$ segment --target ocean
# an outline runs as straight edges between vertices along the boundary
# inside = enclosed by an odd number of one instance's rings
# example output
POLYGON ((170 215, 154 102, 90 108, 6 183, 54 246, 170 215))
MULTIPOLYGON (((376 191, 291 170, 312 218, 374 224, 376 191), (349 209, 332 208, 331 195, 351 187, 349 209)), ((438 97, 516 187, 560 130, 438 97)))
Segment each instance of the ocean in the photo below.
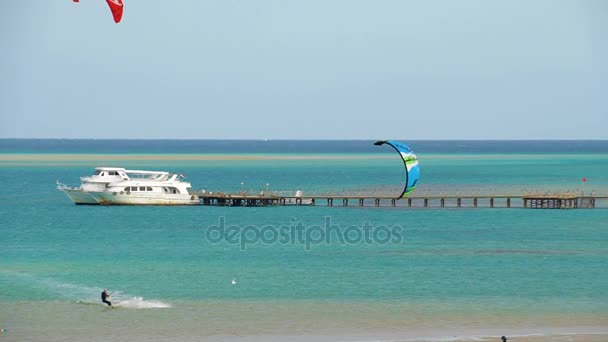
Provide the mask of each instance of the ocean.
MULTIPOLYGON (((94 340, 165 341, 232 340, 246 341, 289 340, 403 341, 494 340, 505 334, 512 340, 608 340, 608 212, 606 203, 598 203, 599 209, 537 210, 514 208, 424 208, 355 206, 215 207, 76 206, 55 187, 58 180, 69 185, 80 185, 79 177, 90 175, 98 165, 184 173, 195 189, 216 192, 301 191, 305 194, 399 194, 403 181, 403 164, 391 148, 373 146, 371 141, 219 141, 191 140, 35 140, 1 139, 0 144, 0 171, 5 189, 0 196, 0 327, 0 341, 71 341, 94 340), (99 300, 101 290, 115 291, 112 298, 117 307, 109 310, 99 300), (232 239, 216 233, 231 226, 239 235, 232 239), (294 227, 302 227, 303 236, 293 235, 294 227)), ((558 192, 608 194, 608 141, 408 141, 420 159, 421 177, 414 195, 429 194, 549 193, 558 192)))

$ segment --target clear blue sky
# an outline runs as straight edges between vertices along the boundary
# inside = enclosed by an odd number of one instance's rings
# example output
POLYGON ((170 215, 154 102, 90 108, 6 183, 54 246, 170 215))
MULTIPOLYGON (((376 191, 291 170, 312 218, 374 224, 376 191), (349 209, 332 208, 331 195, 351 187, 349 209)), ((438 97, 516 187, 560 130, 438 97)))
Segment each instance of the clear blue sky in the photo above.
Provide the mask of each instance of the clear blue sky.
POLYGON ((394 138, 405 139, 608 139, 608 0, 419 1, 299 0, 215 0, 125 0, 123 23, 115 25, 104 0, 20 0, 0 2, 0 137, 51 138, 209 138, 358 139, 394 138))

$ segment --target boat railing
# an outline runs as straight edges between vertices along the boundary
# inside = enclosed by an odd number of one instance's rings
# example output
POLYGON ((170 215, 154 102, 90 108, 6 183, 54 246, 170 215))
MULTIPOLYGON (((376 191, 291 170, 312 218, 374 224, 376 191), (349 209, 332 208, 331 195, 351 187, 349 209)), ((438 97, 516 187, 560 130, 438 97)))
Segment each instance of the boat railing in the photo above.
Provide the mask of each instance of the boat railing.
POLYGON ((56 182, 58 191, 59 190, 79 190, 79 188, 75 187, 70 187, 62 183, 57 180, 56 182))
POLYGON ((57 187, 57 189, 62 190, 68 189, 70 188, 66 185, 62 183, 58 180, 56 181, 57 187))

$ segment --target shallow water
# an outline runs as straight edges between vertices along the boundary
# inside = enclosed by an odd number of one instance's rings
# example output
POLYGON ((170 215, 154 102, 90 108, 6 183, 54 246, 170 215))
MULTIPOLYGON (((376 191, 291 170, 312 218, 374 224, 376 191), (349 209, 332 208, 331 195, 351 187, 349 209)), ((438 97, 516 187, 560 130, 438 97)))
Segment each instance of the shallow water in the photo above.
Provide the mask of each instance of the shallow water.
MULTIPOLYGON (((62 156, 51 154, 23 154, 18 150, 0 157, 0 173, 5 181, 5 190, 0 197, 0 232, 3 242, 0 251, 0 328, 9 328, 3 339, 36 340, 43 336, 56 340, 81 340, 95 335, 123 339, 195 340, 201 336, 220 339, 238 337, 266 339, 273 336, 324 336, 330 339, 413 339, 425 336, 440 339, 458 332, 467 336, 479 336, 502 329, 514 333, 560 332, 558 328, 570 328, 578 333, 595 332, 608 325, 608 275, 604 270, 608 262, 608 209, 581 210, 463 209, 300 207, 250 208, 198 207, 116 207, 76 206, 54 188, 56 179, 77 186, 79 177, 90 174, 99 165, 184 172, 196 189, 240 191, 242 186, 253 194, 263 189, 314 192, 388 192, 400 189, 402 165, 391 153, 287 154, 272 157, 194 154, 176 158, 151 154, 143 158, 131 158, 121 154, 85 154, 62 156), (360 233, 367 221, 374 230, 399 227, 400 238, 391 242, 367 241, 362 237, 352 243, 322 240, 308 244, 294 238, 282 244, 278 239, 256 237, 255 241, 210 242, 208 232, 223 219, 227 226, 290 227, 300 223, 308 228, 332 225, 342 230, 356 226, 360 233), (98 300, 102 287, 117 292, 112 299, 124 307, 108 310, 98 300)), ((583 190, 579 178, 588 177, 585 191, 608 193, 608 153, 584 153, 576 154, 421 154, 422 177, 417 193, 459 192, 463 193, 583 190)))

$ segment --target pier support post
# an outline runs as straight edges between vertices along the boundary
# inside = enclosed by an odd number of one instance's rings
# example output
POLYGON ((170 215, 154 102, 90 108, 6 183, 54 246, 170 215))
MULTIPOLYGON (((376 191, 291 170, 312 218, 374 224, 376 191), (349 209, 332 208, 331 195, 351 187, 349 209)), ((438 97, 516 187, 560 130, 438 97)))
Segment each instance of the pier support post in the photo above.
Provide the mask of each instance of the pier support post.
POLYGON ((381 199, 377 198, 375 200, 375 206, 378 207, 380 206, 380 200, 381 199))
POLYGON ((296 205, 301 205, 302 203, 302 198, 296 198, 296 205))
POLYGON ((331 198, 327 198, 327 206, 333 206, 333 199, 331 198))
POLYGON ((473 200, 473 204, 475 208, 478 206, 478 199, 475 197, 473 200))
POLYGON ((441 198, 440 201, 440 205, 442 208, 445 207, 445 198, 441 198))
POLYGON ((364 200, 365 199, 361 198, 359 200, 359 206, 364 206, 364 200))
POLYGON ((509 196, 507 199, 507 208, 510 208, 511 206, 511 199, 509 196))
POLYGON ((348 206, 348 198, 344 198, 343 201, 343 206, 348 206))
POLYGON ((493 208, 494 208, 494 198, 492 198, 494 197, 490 198, 490 207, 493 208))
POLYGON ((396 199, 392 198, 394 199, 391 199, 391 203, 392 207, 396 207, 396 199))
POLYGON ((424 198, 424 207, 428 207, 428 198, 424 198))
POLYGON ((407 203, 408 203, 408 207, 412 207, 412 198, 408 198, 407 203))
POLYGON ((312 198, 311 201, 311 205, 314 206, 315 206, 316 202, 315 204, 315 198, 312 198))
POLYGON ((457 198, 457 207, 461 207, 462 201, 462 199, 461 198, 457 198))

